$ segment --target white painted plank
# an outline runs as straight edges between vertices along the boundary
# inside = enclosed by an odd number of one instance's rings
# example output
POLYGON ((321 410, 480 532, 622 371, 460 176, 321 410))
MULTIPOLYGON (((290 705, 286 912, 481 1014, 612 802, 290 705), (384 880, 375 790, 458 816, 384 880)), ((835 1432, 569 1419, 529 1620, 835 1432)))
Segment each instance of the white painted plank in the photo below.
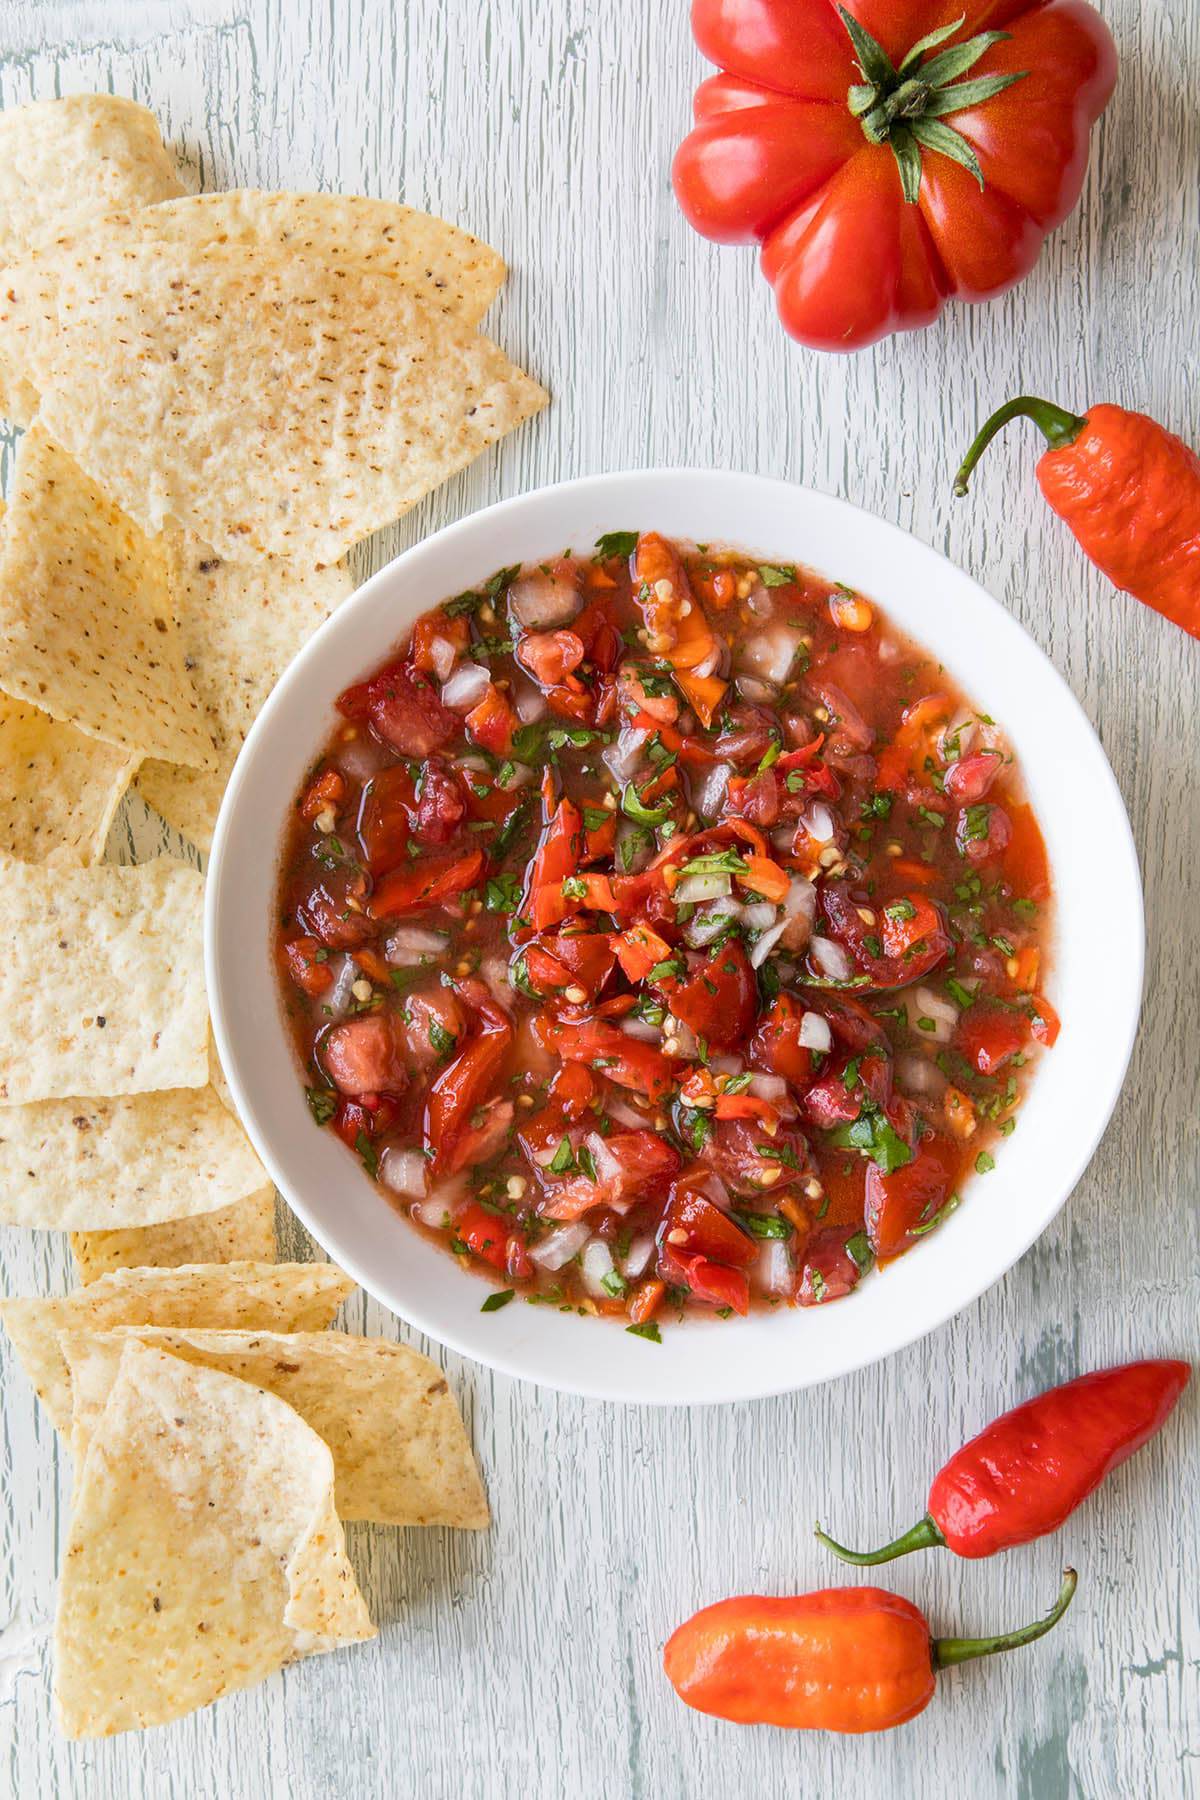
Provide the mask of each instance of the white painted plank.
MULTIPOLYGON (((1146 874, 1150 943, 1146 1018, 1126 1093, 1105 1142, 1061 1220, 997 1289, 922 1344, 833 1388, 754 1405, 683 1414, 617 1410, 523 1388, 437 1350, 466 1406, 497 1518, 489 1536, 352 1529, 352 1554, 383 1631, 377 1644, 304 1664, 181 1725, 140 1737, 72 1748, 53 1734, 45 1645, 68 1474, 19 1374, 0 1351, 0 1792, 123 1800, 170 1797, 561 1795, 832 1794, 1067 1797, 1190 1793, 1199 1751, 1195 1404, 1053 1541, 978 1567, 934 1555, 893 1566, 886 1583, 919 1600, 942 1629, 1010 1624, 1048 1605, 1064 1557, 1081 1568, 1080 1598, 1055 1637, 1022 1657, 953 1674, 925 1717, 888 1738, 837 1741, 738 1731, 684 1712, 657 1667, 662 1639, 697 1604, 742 1589, 800 1589, 838 1579, 807 1534, 815 1513, 863 1541, 915 1517, 937 1460, 996 1411, 1049 1380, 1138 1353, 1194 1351, 1200 1163, 1195 1095, 1200 843, 1196 646, 1106 588, 1036 496, 1031 435, 997 444, 969 504, 949 500, 949 478, 975 418, 1008 393, 1029 389, 1077 406, 1103 397, 1139 406, 1200 441, 1196 344, 1199 127, 1189 80, 1200 44, 1196 9, 1109 0, 1125 73, 1097 139, 1083 204, 1022 288, 988 309, 952 310, 936 329, 846 360, 813 356, 783 339, 752 256, 700 243, 675 212, 666 173, 702 66, 687 35, 684 0, 638 9, 585 0, 118 1, 105 5, 10 0, 0 17, 0 102, 110 85, 153 106, 203 184, 308 185, 397 196, 463 221, 502 247, 513 268, 492 329, 555 393, 550 411, 372 546, 371 565, 464 511, 548 479, 631 464, 688 461, 761 470, 845 494, 944 548, 1004 600, 1054 659, 1099 727, 1131 811, 1146 874)), ((62 1291, 71 1277, 61 1241, 10 1232, 0 1245, 3 1291, 62 1291)), ((359 1296, 348 1309, 354 1328, 412 1335, 359 1296)), ((139 817, 130 842, 151 849, 158 834, 139 817)))

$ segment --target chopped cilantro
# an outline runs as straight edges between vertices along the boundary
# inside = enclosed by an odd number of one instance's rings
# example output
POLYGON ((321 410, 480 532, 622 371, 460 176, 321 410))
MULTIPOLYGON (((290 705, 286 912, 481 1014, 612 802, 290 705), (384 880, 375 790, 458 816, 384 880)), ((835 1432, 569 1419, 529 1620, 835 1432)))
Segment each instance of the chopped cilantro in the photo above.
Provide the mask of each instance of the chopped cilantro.
POLYGON ((332 1118, 337 1108, 337 1099, 335 1094, 328 1090, 308 1087, 304 1090, 311 1115, 317 1124, 323 1126, 332 1118))
POLYGON ((861 1272, 865 1272, 874 1261, 874 1255, 865 1232, 859 1231, 847 1240, 845 1246, 846 1251, 857 1265, 861 1272))
POLYGON ((725 1084, 724 1093, 732 1095, 743 1093, 750 1087, 753 1077, 751 1072, 747 1071, 730 1077, 725 1084))
POLYGON ((373 1179, 377 1177, 379 1164, 377 1154, 365 1131, 361 1130, 357 1134, 355 1140, 355 1148, 365 1169, 373 1179))
POLYGON ((579 876, 571 876, 563 879, 561 885, 561 890, 564 898, 571 899, 585 899, 588 891, 586 879, 579 876))
POLYGON ((436 1017, 431 1016, 428 1028, 429 1041, 437 1055, 444 1061, 449 1059, 455 1051, 457 1040, 436 1017))
POLYGON ((887 917, 897 921, 909 921, 917 916, 917 910, 914 904, 908 899, 902 899, 888 905, 884 910, 887 917))
POLYGON ((614 1267, 602 1276, 600 1284, 606 1293, 613 1298, 622 1298, 627 1291, 627 1283, 614 1267))
POLYGON ((597 1182, 597 1174, 592 1154, 585 1145, 581 1145, 575 1157, 578 1168, 594 1186, 597 1182))
POLYGON ((939 830, 943 829, 945 825, 945 819, 941 814, 931 810, 920 804, 916 809, 919 816, 924 820, 927 825, 939 830))
POLYGON ((992 1171, 995 1167, 994 1158, 986 1151, 981 1151, 975 1161, 975 1172, 982 1174, 992 1171))
POLYGON ((550 1173, 557 1175, 563 1175, 573 1170, 575 1166, 575 1158, 569 1139, 563 1135, 548 1167, 550 1173))
POLYGON ((758 575, 766 588, 775 588, 795 582, 797 575, 795 568, 788 565, 778 565, 764 564, 758 566, 758 575))
POLYGON ((948 977, 945 984, 948 993, 961 1008, 966 1009, 974 1004, 974 996, 963 984, 953 977, 948 977))
POLYGON ((585 804, 582 808, 582 815, 585 828, 590 832, 597 832, 604 828, 611 816, 607 809, 600 807, 595 807, 585 804))
POLYGON ((485 891, 486 907, 489 912, 508 915, 515 912, 521 896, 521 882, 515 874, 507 873, 494 878, 488 878, 485 891))
POLYGON ((515 1291, 511 1289, 493 1291, 484 1301, 480 1309, 482 1313, 490 1313, 500 1310, 510 1302, 515 1296, 515 1291))
POLYGON ((963 828, 963 838, 968 841, 985 841, 989 835, 992 806, 984 804, 970 805, 965 810, 963 828))
POLYGON ((685 972, 685 965, 681 959, 666 959, 652 967, 645 978, 648 982, 655 983, 668 978, 676 977, 685 972))
POLYGON ((960 1197, 956 1194, 952 1194, 941 1208, 926 1221, 910 1227, 910 1235, 917 1236, 928 1234, 943 1222, 960 1204, 960 1197))
POLYGON ((777 761, 781 753, 781 743, 778 737, 775 737, 764 753, 758 765, 758 773, 766 771, 777 761))
POLYGON ((751 1236, 761 1240, 785 1240, 791 1237, 793 1229, 789 1222, 777 1214, 765 1214, 746 1211, 736 1211, 735 1217, 751 1236))
POLYGON ((830 1141, 838 1147, 859 1149, 870 1156, 882 1173, 889 1174, 913 1160, 913 1152, 896 1132, 883 1113, 873 1106, 865 1106, 858 1119, 839 1126, 830 1135, 830 1141))
POLYGON ((508 977, 510 986, 528 997, 536 1000, 542 998, 530 983, 526 958, 523 953, 509 966, 508 977))
POLYGON ((628 1326, 626 1330, 630 1335, 634 1335, 656 1344, 661 1344, 662 1340, 660 1331, 657 1321, 650 1320, 645 1322, 628 1326))
POLYGON ((605 560, 616 557, 630 557, 635 551, 639 534, 632 531, 616 531, 602 534, 594 543, 600 560, 605 560))

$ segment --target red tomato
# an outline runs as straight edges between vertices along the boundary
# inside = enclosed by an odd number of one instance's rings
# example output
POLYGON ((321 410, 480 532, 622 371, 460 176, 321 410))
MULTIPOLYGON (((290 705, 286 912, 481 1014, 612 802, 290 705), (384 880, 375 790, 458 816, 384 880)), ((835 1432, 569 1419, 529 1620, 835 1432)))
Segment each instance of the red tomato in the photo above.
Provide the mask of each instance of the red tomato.
POLYGON ((807 1242, 795 1297, 801 1305, 815 1305, 845 1297, 857 1284, 862 1272, 859 1264, 846 1248, 846 1230, 845 1226, 816 1233, 807 1242))
POLYGON ((423 765, 418 782, 419 794, 415 824, 415 835, 424 843, 441 845, 450 842, 459 830, 467 811, 466 795, 456 774, 435 758, 431 758, 423 765))
POLYGON ((317 996, 329 987, 333 978, 326 959, 328 952, 315 937, 304 936, 288 942, 283 948, 288 973, 292 981, 308 996, 317 996))
POLYGON ((372 874, 377 876, 407 860, 412 818, 416 805, 414 782, 405 764, 394 764, 379 771, 365 788, 360 806, 357 830, 365 862, 372 874))
POLYGON ((583 848, 583 823, 580 811, 571 801, 564 799, 558 805, 544 833, 533 861, 529 878, 528 905, 521 910, 530 913, 536 929, 542 930, 559 922, 565 915, 562 905, 562 881, 578 872, 583 848))
MULTIPOLYGON (((938 905, 922 898, 913 924, 921 923, 921 937, 900 955, 888 954, 887 918, 870 923, 862 918, 862 911, 873 912, 874 908, 866 902, 856 903, 843 885, 830 883, 821 889, 821 906, 830 927, 830 935, 842 941, 860 971, 868 976, 872 988, 887 989, 902 987, 922 979, 947 957, 952 944, 938 905), (884 954, 878 956, 869 944, 868 940, 881 938, 884 954)), ((900 941, 900 922, 890 921, 897 928, 892 941, 900 941)))
POLYGON ((758 1007, 758 987, 740 941, 734 940, 712 952, 703 967, 686 982, 664 983, 671 1011, 716 1050, 725 1051, 738 1047, 752 1030, 758 1007))
POLYGON ((800 1043, 799 1036, 804 1009, 789 993, 780 993, 760 1021, 749 1048, 749 1060, 755 1068, 779 1075, 799 1088, 804 1088, 812 1077, 812 1052, 800 1043))
POLYGON ((398 917, 407 912, 424 910, 469 889, 482 875, 486 859, 481 851, 474 851, 460 858, 452 854, 439 857, 423 857, 405 867, 399 867, 386 874, 376 887, 367 904, 368 916, 377 921, 398 917))
POLYGON ((320 1042, 320 1060, 326 1072, 341 1092, 355 1098, 383 1092, 402 1092, 408 1082, 408 1073, 403 1057, 402 1033, 393 1014, 378 1012, 332 1026, 320 1042))
POLYGON ((570 1024, 544 1015, 537 1022, 537 1034, 546 1048, 559 1054, 564 1060, 586 1062, 616 1084, 642 1094, 649 1100, 659 1101, 673 1086, 672 1064, 653 1044, 634 1039, 601 1019, 570 1024))
POLYGON ((369 924, 362 913, 350 907, 351 885, 348 876, 335 872, 311 891, 298 909, 298 917, 312 935, 330 948, 353 949, 360 947, 371 934, 369 924))
POLYGON ((1025 1013, 996 1006, 977 1004, 962 1012, 956 1028, 955 1044, 972 1067, 985 1076, 995 1074, 1028 1044, 1030 1036, 1030 1022, 1025 1013))
POLYGON ((327 769, 311 784, 300 805, 300 813, 304 819, 311 822, 328 806, 337 807, 345 797, 347 783, 337 770, 327 769))
POLYGON ((999 10, 988 0, 965 0, 963 19, 954 27, 952 8, 913 4, 913 0, 852 0, 849 9, 863 32, 857 45, 828 0, 693 0, 692 27, 701 51, 728 72, 706 82, 696 97, 696 126, 676 155, 672 179, 681 208, 698 232, 723 243, 759 242, 784 326, 815 349, 850 350, 933 321, 948 296, 975 302, 1001 292, 1032 269, 1046 234, 1061 223, 1078 201, 1086 166, 1089 129, 1106 105, 1116 79, 1116 51, 1106 26, 1085 0, 1012 0, 999 10), (936 147, 914 142, 911 129, 926 105, 942 136, 936 147), (900 83, 926 80, 900 115, 887 112, 888 99, 900 83), (976 54, 948 69, 939 59, 971 42, 976 54), (954 79, 965 76, 974 104, 956 108, 954 79), (992 22, 1004 25, 999 42, 977 32, 992 22), (991 77, 1000 91, 980 91, 975 83, 991 77), (933 44, 923 40, 931 25, 943 27, 933 44))
POLYGON ((501 691, 490 682, 481 700, 466 716, 465 724, 477 744, 494 755, 506 755, 512 748, 513 735, 519 724, 517 716, 501 691))
POLYGON ((532 632, 524 634, 517 645, 516 657, 544 689, 562 683, 584 659, 584 644, 574 631, 556 630, 542 633, 532 632))
POLYGON ((433 647, 439 642, 447 644, 460 653, 467 649, 470 639, 470 630, 467 618, 462 613, 452 619, 441 607, 421 616, 414 625, 409 657, 415 669, 424 674, 436 674, 440 659, 433 647))
POLYGON ((454 1221, 455 1234, 474 1254, 498 1269, 505 1269, 508 1263, 509 1227, 503 1218, 487 1210, 477 1202, 469 1202, 454 1221))
POLYGON ((490 1091, 500 1071, 512 1039, 512 1026, 506 1014, 493 1002, 477 998, 476 1005, 480 1028, 430 1086, 427 1097, 424 1124, 426 1148, 432 1152, 431 1164, 434 1174, 453 1173, 479 1158, 472 1135, 481 1127, 472 1117, 490 1097, 490 1091))
POLYGON ((873 1163, 866 1168, 865 1224, 872 1251, 881 1259, 896 1257, 910 1246, 920 1228, 929 1224, 949 1198, 958 1168, 960 1152, 948 1138, 935 1134, 920 1140, 911 1161, 886 1175, 873 1163))
POLYGON ((757 1244, 709 1200, 680 1183, 680 1189, 672 1197, 666 1212, 662 1228, 662 1241, 675 1256, 697 1256, 735 1268, 747 1269, 758 1260, 757 1244), (673 1233, 685 1233, 684 1240, 673 1239, 673 1233))
POLYGON ((717 1307, 729 1307, 744 1317, 749 1311, 749 1283, 745 1273, 710 1261, 698 1256, 675 1256, 668 1259, 669 1265, 676 1265, 684 1283, 690 1290, 693 1298, 717 1307))
POLYGON ((459 733, 459 719, 442 704, 429 680, 406 663, 394 663, 367 682, 345 690, 336 703, 343 715, 353 719, 368 719, 375 732, 403 755, 420 759, 446 744, 459 733))

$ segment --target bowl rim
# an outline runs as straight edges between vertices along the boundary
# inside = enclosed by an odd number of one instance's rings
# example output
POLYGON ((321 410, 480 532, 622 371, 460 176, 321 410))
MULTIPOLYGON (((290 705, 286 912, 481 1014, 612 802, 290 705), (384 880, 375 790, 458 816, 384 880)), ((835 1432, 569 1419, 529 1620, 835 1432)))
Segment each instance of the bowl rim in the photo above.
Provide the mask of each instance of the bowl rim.
MULTIPOLYGON (((204 913, 204 956, 214 1041, 240 1119, 275 1186, 314 1238, 367 1293, 431 1339, 500 1373, 587 1398, 645 1405, 721 1404, 791 1392, 854 1372, 920 1341, 969 1306, 1007 1274, 1057 1216, 1090 1163, 1120 1097, 1136 1038, 1143 994, 1145 959, 1144 899, 1135 841, 1120 790, 1095 728, 1065 680, 1018 620, 963 567, 904 528, 833 494, 751 472, 679 465, 575 477, 525 491, 452 521, 393 557, 323 622, 282 673, 246 737, 223 797, 211 847, 204 913), (637 1370, 638 1381, 604 1379, 604 1357, 598 1372, 565 1371, 537 1347, 532 1355, 493 1328, 517 1308, 491 1315, 489 1332, 472 1334, 433 1315, 419 1296, 399 1299, 344 1241, 290 1175, 261 1120, 232 1029, 221 942, 236 922, 227 852, 255 766, 300 675, 336 640, 382 603, 414 563, 486 533, 489 525, 553 503, 599 499, 635 484, 647 487, 645 511, 652 511, 654 484, 682 482, 697 487, 731 484, 842 519, 849 533, 859 529, 914 553, 962 590, 1049 686, 1099 786, 1094 798, 1114 834, 1105 851, 1124 877, 1129 936, 1121 992, 1121 1033, 1104 1059, 1102 1082, 1089 1088, 1090 1123, 1054 1181, 1058 1197, 1005 1245, 1000 1261, 989 1264, 933 1303, 916 1324, 877 1333, 867 1330, 839 1354, 836 1367, 812 1372, 786 1358, 728 1356, 743 1375, 706 1392, 685 1391, 686 1381, 655 1392, 654 1369, 637 1370)), ((381 634, 365 668, 376 665, 416 616, 438 601, 424 597, 402 623, 381 634)), ((620 1332, 617 1323, 589 1318, 579 1323, 597 1335, 620 1332)), ((690 1320, 671 1335, 718 1330, 715 1322, 690 1320)), ((982 668, 973 681, 952 670, 969 695, 988 678, 982 668)), ((789 1309, 786 1317, 825 1315, 825 1308, 789 1309)), ((870 595, 895 620, 887 595, 870 595)), ((282 823, 271 820, 272 844, 276 846, 282 823)), ((400 1220, 410 1237, 423 1241, 406 1220, 400 1220)), ((769 1320, 782 1333, 785 1320, 773 1314, 769 1320)), ((897 619, 901 629, 921 640, 909 624, 897 619)), ((475 1292, 484 1293, 484 1283, 469 1276, 475 1292)), ((1056 893, 1055 929, 1063 924, 1056 893)), ((313 734, 310 757, 324 739, 313 734)))

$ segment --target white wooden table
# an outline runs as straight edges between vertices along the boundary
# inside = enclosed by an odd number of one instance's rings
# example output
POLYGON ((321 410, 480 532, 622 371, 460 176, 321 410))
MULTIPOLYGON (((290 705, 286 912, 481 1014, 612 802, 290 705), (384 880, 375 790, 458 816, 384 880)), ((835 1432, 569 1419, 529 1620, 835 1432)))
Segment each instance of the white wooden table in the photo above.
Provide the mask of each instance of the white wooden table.
MULTIPOLYGON (((809 1535, 816 1511, 851 1540, 878 1540, 919 1514, 932 1468, 991 1415, 1043 1384, 1135 1354, 1196 1352, 1200 810, 1196 805, 1198 646, 1101 583, 1035 494, 1033 437, 1014 431, 992 451, 971 504, 950 501, 950 474, 977 418, 1011 392, 1038 391, 1074 407, 1105 398, 1143 408, 1200 442, 1197 372, 1200 11, 1168 0, 1107 0, 1124 74, 1095 141, 1083 203, 1016 294, 850 360, 820 358, 786 341, 750 254, 718 250, 693 237, 673 205, 667 171, 701 70, 681 0, 641 7, 605 0, 10 0, 0 12, 0 102, 110 87, 149 104, 204 185, 341 189, 401 198, 463 222, 503 249, 513 272, 490 326, 555 395, 549 412, 371 546, 371 564, 484 502, 575 473, 684 460, 786 476, 855 499, 949 552, 1006 602, 1054 659, 1098 727, 1129 806, 1145 869, 1150 939, 1145 1017, 1124 1099, 1087 1175, 1055 1226, 994 1291, 921 1344, 836 1386, 765 1403, 690 1413, 620 1410, 519 1386, 438 1351, 466 1408, 496 1516, 488 1536, 351 1527, 350 1550, 382 1634, 370 1647, 306 1662, 175 1727, 90 1745, 65 1745, 50 1721, 48 1631, 68 1480, 64 1457, 5 1346, 0 1483, 0 1793, 17 1797, 373 1797, 785 1795, 1170 1796, 1194 1792, 1200 1754, 1195 1401, 1053 1541, 974 1567, 934 1554, 895 1565, 886 1578, 949 1631, 1011 1626, 1049 1604, 1064 1559, 1082 1571, 1077 1604, 1052 1639, 1021 1656, 951 1674, 931 1710, 896 1734, 854 1741, 737 1730, 684 1711, 658 1667, 663 1637, 698 1604, 739 1590, 799 1591, 837 1579, 809 1535)), ((0 1243, 3 1292, 64 1291, 71 1281, 65 1240, 9 1231, 0 1243)), ((411 1335, 361 1295, 350 1306, 351 1329, 411 1335)), ((156 836, 140 814, 125 825, 146 848, 156 836)))

